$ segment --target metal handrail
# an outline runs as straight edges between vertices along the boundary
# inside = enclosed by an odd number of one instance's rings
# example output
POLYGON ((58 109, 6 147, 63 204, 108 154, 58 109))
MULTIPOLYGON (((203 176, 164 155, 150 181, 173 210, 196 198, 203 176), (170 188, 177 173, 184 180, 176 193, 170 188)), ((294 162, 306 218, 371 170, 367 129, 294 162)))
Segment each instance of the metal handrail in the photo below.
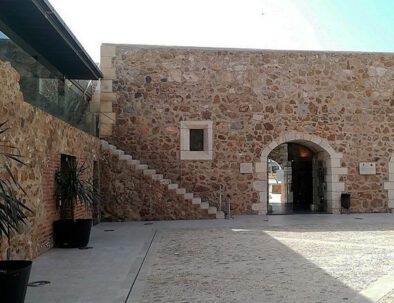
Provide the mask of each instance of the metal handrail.
POLYGON ((215 203, 219 203, 218 207, 218 211, 223 211, 226 215, 226 219, 228 219, 232 218, 231 213, 231 205, 232 201, 231 196, 229 193, 225 194, 224 191, 224 185, 220 184, 218 190, 211 191, 211 194, 219 194, 219 201, 217 202, 217 200, 215 199, 210 199, 209 203, 215 203), (225 196, 225 201, 224 199, 225 196), (225 202, 224 204, 222 203, 225 202))

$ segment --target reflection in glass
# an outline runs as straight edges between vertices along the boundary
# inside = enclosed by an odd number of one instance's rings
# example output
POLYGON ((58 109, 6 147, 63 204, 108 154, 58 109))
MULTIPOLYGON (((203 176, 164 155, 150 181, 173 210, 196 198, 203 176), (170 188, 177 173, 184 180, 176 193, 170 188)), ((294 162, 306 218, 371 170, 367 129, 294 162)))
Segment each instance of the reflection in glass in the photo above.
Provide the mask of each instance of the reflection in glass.
POLYGON ((4 34, 0 31, 0 60, 10 63, 12 67, 16 69, 20 76, 19 85, 25 101, 74 126, 91 134, 96 135, 97 131, 93 126, 93 118, 89 112, 89 103, 93 94, 92 87, 92 81, 88 80, 83 80, 65 79, 63 75, 53 68, 49 69, 43 65, 27 53, 4 34))

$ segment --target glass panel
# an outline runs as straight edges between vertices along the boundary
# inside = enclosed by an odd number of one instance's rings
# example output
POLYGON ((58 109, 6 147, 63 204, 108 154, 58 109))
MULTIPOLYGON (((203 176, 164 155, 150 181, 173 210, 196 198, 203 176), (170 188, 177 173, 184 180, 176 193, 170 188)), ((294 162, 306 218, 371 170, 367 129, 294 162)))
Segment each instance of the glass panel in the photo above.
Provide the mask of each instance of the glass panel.
POLYGON ((283 214, 292 213, 293 209, 293 199, 291 189, 292 185, 291 172, 291 163, 288 159, 288 144, 282 144, 272 150, 268 157, 268 161, 267 165, 268 169, 268 189, 269 213, 278 214, 283 214))
POLYGON ((62 120, 80 129, 93 135, 98 135, 97 124, 97 114, 89 113, 89 105, 92 95, 92 81, 88 80, 78 80, 64 79, 63 75, 55 70, 50 70, 43 65, 27 53, 0 31, 0 60, 6 62, 10 62, 11 66, 17 70, 20 76, 20 88, 24 96, 25 101, 62 120))
POLYGON ((204 129, 190 129, 190 151, 204 151, 204 129))

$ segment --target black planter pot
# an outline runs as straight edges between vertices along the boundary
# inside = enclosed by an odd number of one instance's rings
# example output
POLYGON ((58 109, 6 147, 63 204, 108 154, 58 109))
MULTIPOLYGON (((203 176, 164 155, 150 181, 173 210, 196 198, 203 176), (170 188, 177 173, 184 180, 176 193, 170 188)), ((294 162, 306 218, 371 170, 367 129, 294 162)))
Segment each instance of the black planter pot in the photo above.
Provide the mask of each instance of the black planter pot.
POLYGON ((53 228, 54 246, 57 247, 64 248, 71 247, 71 242, 73 230, 73 220, 58 220, 53 223, 53 228))
POLYGON ((89 242, 90 235, 92 224, 92 219, 78 219, 76 220, 59 220, 54 222, 54 246, 61 248, 72 248, 85 247, 89 242))
POLYGON ((74 247, 83 247, 87 246, 89 242, 91 229, 93 221, 92 219, 77 219, 74 223, 74 232, 73 237, 74 247))
POLYGON ((26 261, 23 260, 19 261, 0 261, 0 303, 23 303, 25 300, 26 291, 32 265, 32 261, 26 261))

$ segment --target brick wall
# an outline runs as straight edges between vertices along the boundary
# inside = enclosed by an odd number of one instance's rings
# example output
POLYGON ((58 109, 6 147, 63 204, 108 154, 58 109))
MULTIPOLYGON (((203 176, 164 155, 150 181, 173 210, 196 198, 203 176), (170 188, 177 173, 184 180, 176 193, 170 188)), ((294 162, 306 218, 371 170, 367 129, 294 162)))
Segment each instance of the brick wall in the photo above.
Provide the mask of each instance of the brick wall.
POLYGON ((59 219, 59 215, 58 211, 56 207, 55 198, 56 184, 54 178, 55 172, 59 169, 60 165, 60 155, 56 153, 48 155, 47 161, 43 165, 42 169, 43 173, 43 195, 42 204, 46 215, 39 224, 38 227, 41 231, 38 240, 37 238, 38 250, 38 254, 42 253, 53 245, 52 238, 52 225, 55 220, 59 219))
MULTIPOLYGON (((48 155, 47 159, 43 165, 42 169, 43 179, 42 190, 43 188, 43 194, 42 205, 45 215, 39 223, 38 228, 41 231, 37 239, 37 247, 38 251, 37 254, 40 254, 44 252, 49 248, 53 246, 53 228, 52 226, 54 221, 60 219, 59 211, 56 205, 56 188, 57 186, 54 177, 56 172, 60 170, 61 158, 61 154, 57 152, 48 155)), ((82 204, 78 204, 74 211, 74 218, 78 219, 91 217, 91 215, 82 204)))

